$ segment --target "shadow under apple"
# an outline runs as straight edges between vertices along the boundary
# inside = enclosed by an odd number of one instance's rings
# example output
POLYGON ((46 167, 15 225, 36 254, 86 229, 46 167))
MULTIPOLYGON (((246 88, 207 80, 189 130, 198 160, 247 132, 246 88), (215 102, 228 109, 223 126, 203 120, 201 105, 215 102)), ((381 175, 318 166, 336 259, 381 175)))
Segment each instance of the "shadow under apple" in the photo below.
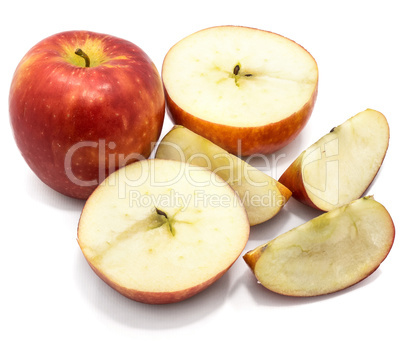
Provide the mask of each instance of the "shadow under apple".
POLYGON ((218 280, 206 289, 198 294, 186 300, 176 303, 161 305, 152 305, 140 303, 129 299, 125 297, 110 287, 105 283, 92 271, 81 252, 77 253, 75 281, 79 291, 83 294, 86 300, 102 313, 119 323, 133 328, 148 329, 165 329, 181 327, 196 322, 214 312, 224 303, 229 291, 230 269, 218 280))
POLYGON ((78 212, 80 213, 85 203, 85 200, 76 199, 71 197, 66 196, 54 190, 41 181, 35 174, 31 172, 27 172, 25 180, 25 189, 28 196, 36 202, 39 202, 47 206, 50 206, 62 210, 67 211, 78 212))

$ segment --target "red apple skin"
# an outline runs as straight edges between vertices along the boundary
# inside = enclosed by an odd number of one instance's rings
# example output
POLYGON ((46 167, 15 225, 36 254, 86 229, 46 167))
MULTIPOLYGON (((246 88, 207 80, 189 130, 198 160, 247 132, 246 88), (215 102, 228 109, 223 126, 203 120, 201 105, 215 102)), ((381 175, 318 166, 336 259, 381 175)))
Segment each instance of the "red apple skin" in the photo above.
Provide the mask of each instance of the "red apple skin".
POLYGON ((318 88, 318 83, 309 101, 298 111, 281 121, 257 127, 236 127, 210 122, 194 116, 190 114, 178 106, 170 97, 165 87, 165 96, 168 114, 174 123, 185 127, 204 137, 233 154, 239 156, 247 156, 258 153, 263 154, 268 154, 276 151, 284 147, 294 140, 305 126, 310 118, 316 100, 318 88))
POLYGON ((208 280, 200 284, 184 290, 167 292, 169 291, 161 292, 142 291, 126 288, 113 281, 106 276, 86 258, 88 263, 98 277, 102 279, 106 284, 127 298, 145 304, 170 304, 180 302, 196 295, 210 286, 224 275, 228 271, 231 266, 216 275, 208 280))
MULTIPOLYGON (((254 250, 247 252, 243 257, 244 260, 254 274, 256 264, 262 254, 269 244, 269 242, 259 247, 254 250)), ((380 267, 381 263, 385 260, 392 248, 392 245, 391 245, 388 251, 385 255, 384 258, 379 265, 375 267, 364 275, 359 277, 354 283, 349 286, 345 287, 345 289, 356 285, 367 278, 371 275, 380 267)), ((275 292, 281 295, 292 297, 295 297, 294 295, 280 292, 275 292)), ((394 229, 394 235, 392 239, 392 244, 393 244, 395 236, 395 226, 394 229)), ((328 295, 335 292, 340 291, 339 290, 328 293, 321 295, 328 295)), ((303 297, 312 297, 314 296, 307 295, 303 297)), ((303 296, 296 296, 301 297, 303 296)))
POLYGON ((292 192, 292 196, 297 200, 304 204, 316 209, 323 211, 314 204, 309 197, 304 186, 302 175, 302 161, 303 155, 299 155, 299 156, 286 170, 281 176, 278 181, 285 186, 292 192))
MULTIPOLYGON (((311 207, 320 211, 327 212, 329 209, 322 209, 315 204, 310 198, 307 193, 303 179, 302 172, 303 171, 302 166, 304 156, 302 152, 291 164, 283 173, 277 181, 286 187, 292 192, 291 196, 300 202, 311 207)), ((382 165, 385 158, 385 155, 384 155, 376 173, 373 179, 364 192, 356 198, 362 197, 366 193, 382 165)))
MULTIPOLYGON (((259 246, 254 249, 247 252, 243 256, 244 260, 254 274, 255 270, 255 266, 257 262, 260 258, 264 251, 270 246, 270 241, 259 246)), ((395 237, 395 225, 390 215, 388 213, 388 219, 391 225, 392 229, 392 236, 390 239, 388 250, 384 254, 383 259, 379 262, 377 266, 373 267, 371 271, 368 272, 364 275, 359 276, 354 283, 344 288, 345 289, 355 285, 359 283, 368 277, 376 271, 380 266, 382 262, 386 259, 390 252, 394 243, 395 237)), ((295 297, 294 295, 280 292, 276 291, 278 294, 286 296, 295 297)), ((336 290, 322 295, 327 295, 341 290, 336 290)), ((307 295, 304 297, 312 297, 311 295, 307 295)), ((300 295, 296 297, 302 297, 300 295)))
POLYGON ((310 118, 316 101, 318 89, 318 79, 314 91, 306 104, 299 110, 281 121, 257 127, 239 127, 231 126, 210 122, 197 117, 187 112, 176 104, 171 98, 168 93, 165 86, 164 89, 168 115, 175 124, 182 125, 187 128, 204 137, 233 154, 239 156, 248 156, 254 154, 267 154, 272 153, 284 147, 294 140, 305 126, 310 118))
POLYGON ((247 253, 243 255, 243 259, 253 272, 255 271, 255 266, 260 257, 267 247, 268 247, 269 243, 265 243, 265 244, 259 246, 253 250, 247 252, 247 253))
POLYGON ((46 184, 58 192, 75 198, 86 199, 100 182, 112 172, 125 165, 141 158, 147 158, 151 153, 152 145, 160 137, 165 111, 165 103, 161 78, 156 68, 145 52, 131 42, 108 35, 85 31, 67 31, 48 37, 29 50, 17 67, 11 85, 9 99, 10 120, 16 142, 21 154, 35 174, 46 184), (99 65, 86 68, 73 63, 72 59, 81 60, 84 65, 84 59, 74 54, 77 48, 90 50, 86 52, 94 61, 98 60, 99 65))

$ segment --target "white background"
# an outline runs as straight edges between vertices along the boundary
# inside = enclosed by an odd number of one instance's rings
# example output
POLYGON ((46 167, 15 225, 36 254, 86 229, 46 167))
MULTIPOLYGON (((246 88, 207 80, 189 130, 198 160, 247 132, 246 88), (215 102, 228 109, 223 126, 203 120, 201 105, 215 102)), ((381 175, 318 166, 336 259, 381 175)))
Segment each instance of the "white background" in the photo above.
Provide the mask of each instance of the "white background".
MULTIPOLYGON (((402 344, 400 312, 402 306, 401 279, 402 247, 399 232, 401 220, 400 187, 401 128, 402 28, 398 1, 271 1, 174 1, 46 1, 7 1, 1 10, 0 139, 3 225, 1 231, 0 249, 1 277, 0 309, 2 320, 0 344, 27 344, 36 341, 42 344, 138 344, 142 341, 149 344, 170 343, 256 343, 279 344, 305 343, 314 344, 402 344), (76 229, 83 202, 62 196, 48 188, 30 171, 15 145, 8 119, 8 94, 12 75, 19 61, 32 46, 44 38, 60 31, 82 29, 111 34, 132 41, 146 51, 160 71, 165 54, 174 43, 199 29, 222 24, 244 25, 272 31, 287 36, 305 47, 317 59, 320 75, 318 99, 310 121, 299 137, 289 146, 277 153, 287 155, 268 173, 277 178, 301 151, 335 126, 366 108, 373 108, 385 114, 391 127, 390 146, 383 165, 369 192, 390 211, 396 227, 395 243, 388 257, 374 274, 354 287, 328 296, 304 299, 279 296, 258 285, 243 259, 239 258, 223 278, 199 295, 178 304, 159 306, 144 305, 124 298, 101 281, 91 270, 84 259, 76 241, 76 229)), ((319 214, 291 199, 280 214, 269 222, 253 228, 245 252, 319 214)), ((163 134, 171 128, 171 121, 166 118, 163 134)))

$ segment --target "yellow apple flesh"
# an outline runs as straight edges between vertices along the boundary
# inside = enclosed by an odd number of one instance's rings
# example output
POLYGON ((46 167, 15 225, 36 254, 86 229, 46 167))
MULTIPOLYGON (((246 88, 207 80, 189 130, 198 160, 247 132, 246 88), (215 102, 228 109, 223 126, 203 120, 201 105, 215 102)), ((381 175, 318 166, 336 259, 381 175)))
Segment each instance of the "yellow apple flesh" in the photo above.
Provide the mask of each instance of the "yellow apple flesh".
POLYGON ((283 147, 294 139, 307 123, 313 109, 317 94, 318 80, 318 68, 315 60, 306 50, 292 40, 271 32, 251 28, 235 26, 218 26, 199 31, 181 40, 169 50, 163 62, 162 73, 168 112, 174 123, 182 125, 213 142, 233 154, 243 156, 258 153, 270 153, 283 147))
POLYGON ((367 277, 376 270, 389 253, 393 244, 395 233, 394 224, 387 210, 379 203, 370 197, 365 197, 315 218, 308 222, 289 231, 245 254, 244 259, 254 273, 258 281, 266 288, 280 294, 292 296, 314 296, 332 293, 346 288, 357 283, 367 277))
POLYGON ((156 158, 169 159, 186 162, 194 165, 206 167, 214 172, 227 182, 238 194, 246 209, 251 226, 268 220, 275 216, 282 208, 291 196, 291 192, 277 181, 258 169, 253 167, 241 159, 229 153, 217 145, 197 134, 181 126, 175 126, 162 140, 158 147, 156 154, 156 158))
POLYGON ((373 180, 381 166, 387 150, 389 141, 389 127, 385 116, 379 112, 372 109, 368 109, 352 117, 342 124, 334 128, 327 134, 300 154, 298 158, 292 163, 279 179, 280 182, 292 191, 292 196, 296 199, 315 208, 325 211, 331 210, 348 203, 362 196, 373 180))
POLYGON ((202 291, 223 275, 240 255, 247 242, 250 228, 246 212, 237 195, 227 183, 207 169, 171 160, 154 159, 140 161, 129 165, 110 175, 94 192, 87 200, 80 219, 78 230, 78 242, 86 260, 99 277, 116 290, 127 297, 140 302, 152 304, 163 304, 181 301, 202 291))

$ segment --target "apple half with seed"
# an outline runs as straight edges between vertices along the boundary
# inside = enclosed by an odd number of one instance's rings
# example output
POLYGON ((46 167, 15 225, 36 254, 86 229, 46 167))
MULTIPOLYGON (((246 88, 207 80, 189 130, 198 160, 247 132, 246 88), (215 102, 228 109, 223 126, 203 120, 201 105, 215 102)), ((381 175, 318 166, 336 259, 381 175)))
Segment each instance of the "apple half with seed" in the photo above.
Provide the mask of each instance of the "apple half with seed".
POLYGON ((276 180, 239 158, 231 154, 212 142, 182 126, 176 125, 161 141, 154 157, 164 159, 171 159, 179 161, 187 162, 191 164, 208 168, 225 180, 238 194, 246 209, 251 226, 261 223, 270 219, 276 215, 286 203, 291 196, 291 192, 276 180))
POLYGON ((294 198, 308 205, 323 211, 329 211, 361 197, 365 192, 375 177, 381 166, 387 151, 390 136, 388 122, 383 114, 370 108, 350 118, 342 124, 336 127, 300 154, 279 179, 278 181, 290 189, 294 198))
POLYGON ((395 233, 394 224, 387 210, 370 196, 353 201, 349 204, 323 214, 302 225, 297 227, 246 253, 243 258, 252 270, 260 283, 268 289, 280 294, 292 296, 314 296, 328 294, 344 289, 357 283, 364 279, 374 272, 387 256, 393 244, 395 233))
POLYGON ((168 112, 174 123, 182 125, 213 142, 233 154, 245 156, 257 153, 270 153, 283 147, 295 139, 310 118, 316 100, 318 83, 318 68, 315 60, 303 47, 289 39, 274 33, 253 28, 234 26, 219 26, 202 30, 186 37, 174 45, 165 56, 162 68, 162 79, 165 91, 168 112))
POLYGON ((151 159, 139 161, 122 168, 109 176, 94 192, 86 202, 78 225, 78 243, 88 263, 100 278, 124 296, 140 302, 152 304, 163 304, 181 301, 194 295, 208 287, 225 273, 239 256, 247 243, 250 227, 245 209, 237 195, 229 185, 217 175, 207 169, 172 160, 151 159))

